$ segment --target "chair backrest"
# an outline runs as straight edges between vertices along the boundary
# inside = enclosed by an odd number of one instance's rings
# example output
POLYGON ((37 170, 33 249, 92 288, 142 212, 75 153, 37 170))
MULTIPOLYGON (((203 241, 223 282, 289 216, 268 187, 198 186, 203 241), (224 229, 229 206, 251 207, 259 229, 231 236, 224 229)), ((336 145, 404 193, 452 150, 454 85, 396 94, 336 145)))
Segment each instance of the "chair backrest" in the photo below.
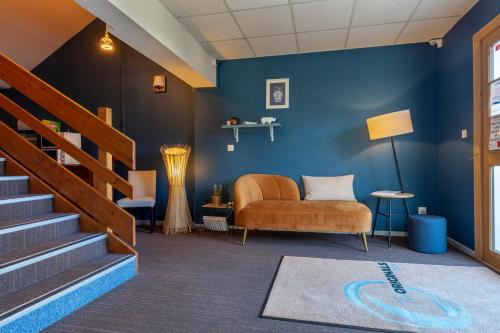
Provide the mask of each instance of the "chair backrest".
POLYGON ((133 186, 134 197, 150 196, 151 197, 156 198, 156 170, 144 170, 140 171, 128 171, 128 179, 129 183, 133 186))

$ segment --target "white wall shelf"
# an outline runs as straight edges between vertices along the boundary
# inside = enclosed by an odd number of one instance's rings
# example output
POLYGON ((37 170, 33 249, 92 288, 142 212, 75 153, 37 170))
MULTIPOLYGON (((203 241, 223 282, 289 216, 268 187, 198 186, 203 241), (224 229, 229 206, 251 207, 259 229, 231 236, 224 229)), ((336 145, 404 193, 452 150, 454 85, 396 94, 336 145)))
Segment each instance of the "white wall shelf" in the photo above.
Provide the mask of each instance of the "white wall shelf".
POLYGON ((272 143, 274 140, 274 128, 277 127, 281 127, 281 123, 272 123, 270 124, 249 124, 227 125, 222 125, 222 129, 223 128, 233 129, 234 136, 237 143, 239 142, 239 129, 254 128, 269 128, 270 139, 272 143))

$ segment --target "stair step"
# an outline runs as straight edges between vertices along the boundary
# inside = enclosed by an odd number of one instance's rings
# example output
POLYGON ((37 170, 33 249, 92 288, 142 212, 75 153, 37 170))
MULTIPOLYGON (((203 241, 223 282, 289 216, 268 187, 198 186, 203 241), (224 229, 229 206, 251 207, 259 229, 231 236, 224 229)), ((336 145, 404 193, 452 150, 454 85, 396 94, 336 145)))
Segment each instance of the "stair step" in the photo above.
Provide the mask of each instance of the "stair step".
POLYGON ((9 221, 0 221, 0 256, 4 254, 34 246, 47 242, 59 239, 79 231, 79 214, 65 213, 52 213, 39 216, 9 221))
POLYGON ((0 298, 0 332, 37 332, 47 327, 67 315, 118 286, 134 276, 136 262, 134 256, 118 254, 107 254, 59 274, 20 291, 11 294, 7 297, 0 298))
POLYGON ((53 211, 53 194, 23 194, 21 195, 16 195, 0 196, 0 221, 4 221, 13 220, 32 217, 52 213, 53 211))
POLYGON ((28 194, 28 184, 29 176, 0 176, 0 196, 6 196, 24 194, 28 194))
POLYGON ((46 242, 40 245, 13 252, 0 256, 0 296, 25 288, 37 282, 62 272, 76 266, 103 255, 107 252, 106 247, 106 241, 107 235, 104 233, 83 233, 79 232, 51 242, 46 242))

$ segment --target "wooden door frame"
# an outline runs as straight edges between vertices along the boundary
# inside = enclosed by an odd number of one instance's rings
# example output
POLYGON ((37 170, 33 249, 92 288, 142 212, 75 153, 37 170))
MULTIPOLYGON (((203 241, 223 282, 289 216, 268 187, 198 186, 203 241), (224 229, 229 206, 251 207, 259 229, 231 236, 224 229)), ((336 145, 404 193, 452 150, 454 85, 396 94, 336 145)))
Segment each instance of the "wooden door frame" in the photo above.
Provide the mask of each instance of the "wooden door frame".
POLYGON ((483 208, 483 182, 482 178, 483 172, 482 168, 483 130, 482 120, 483 102, 482 95, 483 91, 482 84, 482 41, 491 33, 496 29, 500 27, 500 15, 497 16, 473 36, 473 135, 474 185, 474 228, 475 248, 474 255, 479 261, 484 261, 484 247, 483 208))

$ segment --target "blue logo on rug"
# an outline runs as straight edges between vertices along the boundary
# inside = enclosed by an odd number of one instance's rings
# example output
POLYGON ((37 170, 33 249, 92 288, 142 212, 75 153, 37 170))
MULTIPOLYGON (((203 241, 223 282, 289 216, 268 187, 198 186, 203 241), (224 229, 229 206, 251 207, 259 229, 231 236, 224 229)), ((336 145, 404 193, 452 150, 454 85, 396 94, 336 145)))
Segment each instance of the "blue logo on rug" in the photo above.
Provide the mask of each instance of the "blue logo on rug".
POLYGON ((430 328, 443 329, 462 329, 468 327, 472 324, 472 317, 467 311, 458 305, 420 288, 409 286, 404 286, 394 274, 395 269, 391 269, 390 265, 383 263, 379 263, 381 270, 388 281, 378 280, 369 280, 353 282, 347 285, 344 289, 345 294, 350 301, 358 307, 375 316, 386 321, 396 323, 430 328), (392 289, 391 294, 387 296, 387 288, 382 288, 388 285, 392 289))

